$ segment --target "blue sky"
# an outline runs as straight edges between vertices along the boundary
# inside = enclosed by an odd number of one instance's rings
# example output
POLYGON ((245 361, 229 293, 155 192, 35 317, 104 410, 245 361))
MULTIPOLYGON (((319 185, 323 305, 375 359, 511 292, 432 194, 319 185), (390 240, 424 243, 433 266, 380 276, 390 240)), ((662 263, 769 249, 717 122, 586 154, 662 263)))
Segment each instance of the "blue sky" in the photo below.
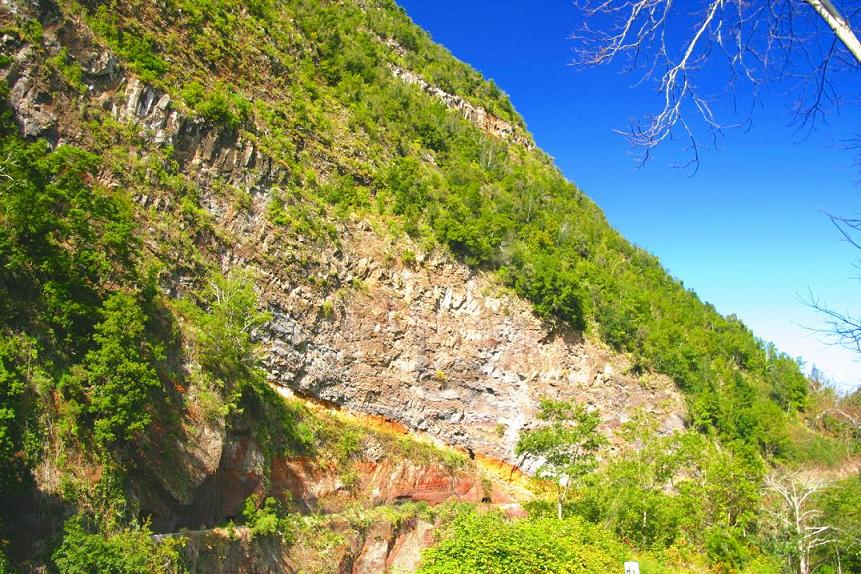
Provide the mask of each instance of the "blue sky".
MULTIPOLYGON (((398 0, 413 19, 460 59, 474 66, 508 93, 541 147, 555 158, 562 171, 601 206, 610 220, 627 238, 658 256, 670 272, 725 314, 735 313, 763 339, 823 370, 842 389, 861 385, 861 365, 856 354, 824 343, 807 328, 822 326, 821 319, 798 300, 810 290, 835 308, 860 313, 858 269, 852 266, 861 254, 843 241, 821 211, 845 215, 861 214, 861 171, 840 143, 861 130, 861 111, 846 106, 811 136, 801 141, 790 124, 791 95, 783 85, 764 97, 750 131, 729 131, 715 150, 703 153, 699 171, 694 176, 671 165, 685 157, 677 146, 661 149, 645 167, 639 168, 625 139, 612 130, 626 128, 631 118, 649 113, 654 94, 647 88, 633 88, 634 79, 620 74, 620 66, 585 69, 569 65, 574 56, 571 34, 580 27, 579 16, 570 0, 398 0)), ((861 78, 856 74, 851 90, 861 93, 861 78)))

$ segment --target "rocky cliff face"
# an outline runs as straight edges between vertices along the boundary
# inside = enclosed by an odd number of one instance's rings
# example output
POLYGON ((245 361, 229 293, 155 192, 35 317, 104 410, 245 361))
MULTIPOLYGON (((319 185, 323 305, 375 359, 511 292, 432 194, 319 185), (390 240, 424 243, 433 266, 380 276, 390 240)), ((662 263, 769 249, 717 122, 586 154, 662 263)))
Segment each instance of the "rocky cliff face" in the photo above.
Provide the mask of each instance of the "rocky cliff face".
MULTIPOLYGON (((207 449, 215 455, 209 458, 210 467, 200 466, 197 473, 186 473, 169 468, 140 472, 133 478, 134 492, 141 515, 150 519, 156 532, 174 532, 187 528, 193 529, 206 528, 241 517, 243 504, 249 496, 262 496, 268 491, 292 510, 305 514, 333 514, 355 505, 368 508, 413 502, 434 505, 449 502, 506 504, 512 501, 512 493, 484 480, 474 465, 450 466, 436 460, 396 456, 380 442, 368 437, 364 442, 356 459, 348 465, 306 457, 275 457, 268 461, 253 438, 246 434, 231 433, 219 441, 208 444, 207 449)), ((181 454, 169 463, 202 460, 181 454)))
MULTIPOLYGON (((289 169, 259 149, 253 124, 235 130, 192 116, 166 92, 146 84, 122 68, 115 56, 95 43, 84 25, 47 12, 43 43, 51 54, 64 49, 82 67, 86 93, 75 93, 46 71, 43 58, 27 45, 5 36, 1 41, 14 60, 7 70, 10 102, 25 136, 87 147, 89 136, 83 126, 89 110, 105 111, 139 138, 138 158, 170 148, 181 176, 199 191, 200 204, 212 224, 212 238, 198 247, 226 270, 237 266, 255 270, 260 298, 273 318, 257 336, 264 348, 271 385, 336 409, 381 417, 476 457, 528 467, 535 462, 518 460, 513 451, 520 433, 531 426, 540 398, 573 399, 599 409, 608 434, 641 408, 661 419, 664 433, 682 427, 684 400, 667 377, 630 374, 626 359, 566 328, 545 324, 532 313, 529 304, 499 287, 491 274, 475 271, 441 250, 428 250, 390 232, 371 217, 332 220, 337 240, 314 240, 272 223, 265 214, 275 192, 290 177, 289 169), (239 206, 224 188, 247 194, 248 201, 239 206)), ((365 506, 391 505, 411 501, 435 505, 446 501, 505 503, 513 498, 507 490, 484 480, 474 466, 452 468, 437 462, 390 458, 378 443, 365 441, 349 482, 336 464, 300 458, 266 457, 249 432, 209 423, 192 413, 177 436, 156 437, 151 449, 165 454, 159 463, 132 476, 130 494, 142 516, 151 518, 154 530, 168 534, 182 528, 205 528, 192 536, 188 550, 198 572, 298 572, 310 555, 327 557, 321 571, 356 572, 412 571, 420 550, 428 544, 433 523, 416 517, 401 524, 383 520, 359 528, 334 520, 326 528, 338 540, 328 549, 291 548, 241 535, 236 539, 210 528, 240 514, 243 500, 268 488, 306 513, 340 513, 359 500, 365 506)), ((408 70, 396 69, 396 76, 441 100, 488 133, 529 147, 533 144, 510 125, 465 101, 432 86, 408 70)), ((135 200, 149 215, 140 219, 147 250, 166 261, 175 257, 155 222, 176 208, 170 195, 157 190, 136 193, 135 200)), ((193 270, 179 268, 162 282, 165 291, 180 295, 193 280, 193 270)), ((48 461, 40 470, 45 490, 57 489, 48 461)), ((118 185, 116 176, 105 172, 99 177, 106 186, 118 185)))
POLYGON ((272 273, 264 292, 275 317, 265 336, 270 351, 268 361, 274 382, 340 406, 397 420, 409 428, 425 431, 447 443, 513 463, 518 462, 512 451, 519 435, 534 418, 538 401, 544 397, 575 399, 600 409, 608 431, 622 423, 634 410, 642 408, 663 418, 665 431, 681 427, 682 400, 668 379, 640 379, 623 374, 627 367, 624 360, 566 330, 554 330, 533 316, 527 304, 499 290, 490 278, 473 272, 440 253, 418 258, 414 264, 386 263, 386 252, 394 248, 366 225, 358 224, 347 233, 341 250, 324 258, 341 282, 362 281, 362 287, 332 301, 332 317, 321 318, 322 300, 302 288, 282 284, 272 273))
MULTIPOLYGON (((521 431, 528 427, 541 397, 573 399, 599 409, 609 432, 641 408, 660 417, 665 431, 681 428, 685 407, 681 396, 667 377, 629 375, 627 360, 570 331, 541 323, 525 302, 499 289, 491 276, 471 270, 442 252, 427 253, 404 239, 395 240, 376 230, 370 221, 337 223, 340 242, 323 246, 279 231, 264 217, 271 189, 287 176, 286 170, 260 151, 251 140, 237 132, 183 114, 163 91, 149 87, 119 68, 110 54, 85 44, 86 32, 70 33, 70 21, 46 29, 47 44, 67 47, 84 60, 84 70, 93 69, 88 100, 110 111, 119 120, 134 126, 153 148, 172 146, 182 172, 200 187, 202 204, 230 240, 219 247, 223 266, 248 266, 258 270, 261 295, 274 318, 261 335, 268 350, 266 361, 274 384, 346 409, 383 416, 467 450, 517 464, 512 450, 521 431), (214 181, 241 189, 251 195, 251 206, 240 209, 214 189, 214 181), (399 254, 412 249, 418 256, 405 264, 399 254)), ((12 101, 24 132, 76 141, 75 124, 61 121, 75 114, 38 82, 39 67, 26 47, 19 51, 9 77, 12 101)), ((143 195, 138 201, 168 210, 169 198, 153 199, 143 195)), ((406 70, 397 73, 409 83, 419 81, 406 70)), ((422 90, 433 89, 422 81, 422 90)))
POLYGON ((327 536, 315 540, 311 536, 288 549, 281 543, 272 539, 253 539, 245 528, 230 533, 223 529, 191 532, 185 553, 192 571, 216 574, 264 574, 317 572, 331 574, 407 573, 416 571, 421 552, 433 543, 434 524, 420 517, 412 517, 402 521, 382 519, 365 526, 341 517, 327 519, 325 525, 327 536))
POLYGON ((534 149, 534 144, 531 139, 523 134, 514 126, 489 113, 484 109, 472 104, 462 97, 449 93, 429 83, 413 72, 399 67, 392 67, 393 75, 408 84, 418 86, 426 93, 442 101, 448 108, 458 111, 466 119, 470 121, 492 136, 509 140, 524 146, 528 149, 534 149))

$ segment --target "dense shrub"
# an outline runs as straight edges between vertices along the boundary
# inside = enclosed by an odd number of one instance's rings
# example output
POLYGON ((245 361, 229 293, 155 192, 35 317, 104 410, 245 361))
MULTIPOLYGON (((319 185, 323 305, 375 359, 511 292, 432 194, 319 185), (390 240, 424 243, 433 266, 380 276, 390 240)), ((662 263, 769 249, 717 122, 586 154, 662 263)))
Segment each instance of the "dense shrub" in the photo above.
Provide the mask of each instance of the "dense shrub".
POLYGON ((441 542, 424 553, 419 573, 426 574, 459 572, 463 574, 519 574, 532 574, 536 572, 568 574, 618 571, 624 561, 624 551, 609 533, 599 527, 589 525, 577 518, 563 520, 545 519, 510 521, 497 512, 480 513, 468 511, 457 518, 441 542))
POLYGON ((54 561, 60 574, 167 574, 184 572, 179 552, 184 543, 183 538, 167 538, 160 542, 153 541, 151 532, 147 526, 127 528, 111 534, 105 534, 88 530, 85 526, 85 521, 80 515, 66 521, 64 537, 62 543, 53 554, 54 561))
POLYGON ((161 385, 152 363, 163 356, 159 346, 152 343, 146 331, 146 315, 135 297, 122 293, 115 293, 106 300, 100 312, 102 321, 94 327, 94 348, 88 352, 83 362, 61 381, 61 386, 72 399, 84 403, 84 413, 92 420, 95 443, 105 446, 132 439, 136 433, 144 430, 151 420, 147 409, 149 393, 161 385))
POLYGON ((232 129, 236 129, 244 122, 248 120, 251 110, 251 103, 232 86, 223 82, 217 82, 211 87, 206 87, 198 82, 193 81, 186 85, 181 93, 185 102, 195 113, 212 122, 226 126, 232 129))
POLYGON ((32 342, 23 337, 10 337, 0 334, 0 493, 10 494, 19 490, 30 483, 29 469, 35 461, 31 459, 36 453, 27 453, 28 438, 34 438, 33 434, 38 427, 34 420, 31 402, 32 398, 28 396, 28 384, 26 372, 22 365, 27 360, 36 358, 28 355, 33 349, 32 342))
POLYGON ((267 497, 260 504, 257 497, 252 496, 246 499, 243 509, 243 517, 246 525, 249 529, 252 537, 277 536, 288 542, 292 540, 293 532, 293 522, 275 498, 267 497))

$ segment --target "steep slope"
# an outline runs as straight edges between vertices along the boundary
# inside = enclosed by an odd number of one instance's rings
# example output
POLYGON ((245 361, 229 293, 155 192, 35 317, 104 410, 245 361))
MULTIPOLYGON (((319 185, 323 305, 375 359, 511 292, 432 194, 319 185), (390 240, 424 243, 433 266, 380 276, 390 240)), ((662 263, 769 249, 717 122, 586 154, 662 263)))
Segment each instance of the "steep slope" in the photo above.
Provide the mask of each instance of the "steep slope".
MULTIPOLYGON (((4 525, 16 545, 9 553, 30 568, 51 559, 65 517, 83 512, 104 532, 120 531, 129 520, 149 519, 152 530, 167 535, 181 528, 202 528, 187 548, 207 571, 209 535, 223 541, 237 568, 253 569, 266 554, 283 567, 302 553, 212 528, 240 515, 249 497, 260 505, 269 496, 299 513, 331 513, 347 571, 375 552, 377 564, 400 544, 423 545, 398 539, 398 520, 373 522, 377 535, 339 520, 349 501, 368 507, 405 501, 509 502, 502 479, 486 483, 470 458, 503 468, 534 463, 515 458, 514 446, 544 397, 574 399, 599 409, 608 435, 640 411, 654 416, 663 435, 687 425, 712 434, 752 456, 794 456, 789 433, 806 396, 807 384, 794 362, 757 340, 739 321, 721 316, 669 276, 652 256, 624 241, 583 193, 565 180, 534 143, 504 93, 436 45, 391 1, 290 1, 173 0, 166 2, 18 2, 2 7, 2 61, 9 105, 3 128, 2 340, 3 456, 4 525), (270 386, 332 408, 378 416, 462 450, 463 456, 425 451, 326 419, 279 397, 270 386), (364 548, 376 536, 386 544, 364 548)), ((432 521, 410 516, 406 535, 423 539, 432 521)))

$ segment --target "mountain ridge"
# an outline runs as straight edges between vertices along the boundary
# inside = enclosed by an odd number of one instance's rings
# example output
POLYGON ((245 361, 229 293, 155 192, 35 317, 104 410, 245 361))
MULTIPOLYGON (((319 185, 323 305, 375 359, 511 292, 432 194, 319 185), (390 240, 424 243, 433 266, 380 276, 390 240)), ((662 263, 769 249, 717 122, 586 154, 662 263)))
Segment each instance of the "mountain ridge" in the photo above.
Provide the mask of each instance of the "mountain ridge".
MULTIPOLYGON (((436 45, 392 2, 177 0, 165 3, 19 2, 3 9, 2 67, 8 84, 5 147, 3 266, 3 398, 10 406, 3 452, 16 471, 3 476, 24 521, 1 517, 21 548, 9 553, 31 569, 70 559, 61 540, 100 532, 123 537, 137 520, 159 535, 199 526, 236 552, 276 556, 279 568, 291 561, 287 537, 272 548, 253 532, 316 532, 344 552, 338 566, 319 548, 320 568, 351 569, 364 551, 382 557, 399 543, 397 511, 385 530, 385 549, 365 547, 364 533, 374 509, 425 500, 414 480, 400 485, 400 475, 430 476, 434 505, 460 500, 489 505, 511 503, 503 477, 481 474, 484 459, 533 470, 539 462, 514 455, 519 436, 534 427, 539 401, 548 397, 583 402, 600 412, 615 453, 626 450, 626 426, 645 414, 655 420, 655 438, 696 430, 728 446, 726 456, 751 461, 750 476, 762 471, 763 460, 829 456, 844 443, 806 428, 801 418, 810 398, 807 383, 794 361, 756 340, 741 322, 719 315, 666 273, 654 257, 626 242, 582 191, 573 186, 532 142, 523 121, 500 90, 436 45), (392 439, 281 397, 272 386, 338 409, 379 416, 430 435, 461 451, 425 449, 407 437, 392 439), (315 510, 342 511, 345 499, 358 508, 335 532, 314 522, 315 510), (389 479, 402 493, 377 499, 367 493, 389 479), (233 546, 229 526, 244 516, 240 546, 233 546)), ((427 539, 409 542, 413 568, 427 539)), ((184 548, 198 557, 206 541, 184 548)))

